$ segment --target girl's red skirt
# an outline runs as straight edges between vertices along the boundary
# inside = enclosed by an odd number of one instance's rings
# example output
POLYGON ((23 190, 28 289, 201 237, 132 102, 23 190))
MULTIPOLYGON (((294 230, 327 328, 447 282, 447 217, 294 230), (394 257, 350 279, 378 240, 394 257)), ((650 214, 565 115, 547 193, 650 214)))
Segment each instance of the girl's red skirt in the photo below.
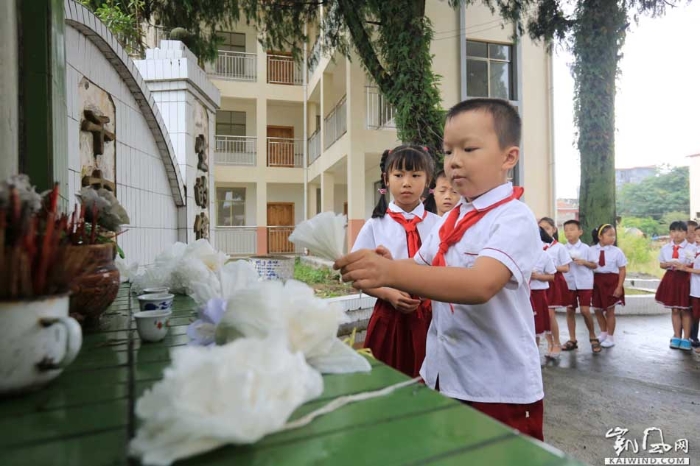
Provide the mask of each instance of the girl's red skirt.
POLYGON ((377 299, 372 315, 369 322, 364 346, 371 349, 373 356, 379 360, 411 377, 417 377, 425 357, 427 333, 430 325, 432 314, 429 301, 425 301, 425 306, 421 305, 416 311, 409 314, 404 314, 395 309, 389 302, 377 299))
POLYGON ((685 309, 690 308, 690 273, 674 270, 667 270, 656 292, 656 301, 668 308, 678 308, 685 309))
POLYGON ((534 314, 535 330, 536 335, 540 335, 548 331, 551 331, 551 325, 549 313, 549 307, 547 297, 547 290, 531 290, 531 294, 530 299, 534 314))
POLYGON ((596 273, 594 276, 594 286, 592 300, 592 306, 596 309, 607 309, 616 305, 625 305, 624 288, 620 297, 615 297, 614 294, 619 282, 619 274, 615 273, 596 273))
POLYGON ((567 307, 570 303, 571 299, 567 283, 562 272, 556 272, 554 280, 549 283, 549 289, 547 290, 547 297, 550 309, 551 308, 567 307))

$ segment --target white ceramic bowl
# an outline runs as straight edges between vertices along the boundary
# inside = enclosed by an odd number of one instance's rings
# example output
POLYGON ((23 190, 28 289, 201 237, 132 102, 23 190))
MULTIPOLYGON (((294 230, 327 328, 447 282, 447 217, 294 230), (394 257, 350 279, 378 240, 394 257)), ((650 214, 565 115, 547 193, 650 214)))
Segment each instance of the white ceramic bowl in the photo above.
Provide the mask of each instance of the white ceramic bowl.
POLYGON ((138 298, 141 311, 168 310, 172 310, 174 295, 169 293, 154 293, 141 295, 138 298))
POLYGON ((143 290, 143 294, 168 294, 169 292, 169 288, 167 287, 163 286, 161 287, 154 287, 146 288, 143 290))
POLYGON ((138 312, 134 314, 138 333, 142 341, 155 342, 161 341, 167 334, 169 326, 169 321, 172 311, 168 309, 163 310, 155 310, 138 312))

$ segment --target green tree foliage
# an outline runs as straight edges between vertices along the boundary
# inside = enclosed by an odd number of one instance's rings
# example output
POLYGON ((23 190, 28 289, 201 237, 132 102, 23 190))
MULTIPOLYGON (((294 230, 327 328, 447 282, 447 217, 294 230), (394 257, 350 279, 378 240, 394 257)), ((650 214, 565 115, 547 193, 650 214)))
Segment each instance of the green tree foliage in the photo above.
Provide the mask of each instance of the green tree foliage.
POLYGON ((623 251, 628 261, 628 269, 635 271, 642 269, 649 263, 653 261, 655 252, 651 249, 651 239, 632 235, 622 231, 618 231, 617 239, 618 245, 623 251))
POLYGON ((661 235, 666 234, 668 230, 667 225, 662 225, 659 221, 649 217, 626 217, 622 217, 621 225, 623 229, 632 228, 637 228, 649 237, 653 237, 655 235, 661 235))
POLYGON ((624 217, 649 217, 657 221, 662 219, 667 213, 676 212, 674 220, 687 220, 690 208, 689 191, 689 167, 673 167, 665 173, 659 173, 655 176, 647 178, 636 184, 626 184, 619 190, 617 208, 618 214, 624 217))
POLYGON ((139 25, 139 15, 144 5, 143 0, 79 0, 80 3, 92 10, 96 15, 118 39, 130 54, 141 54, 143 50, 142 31, 139 25))

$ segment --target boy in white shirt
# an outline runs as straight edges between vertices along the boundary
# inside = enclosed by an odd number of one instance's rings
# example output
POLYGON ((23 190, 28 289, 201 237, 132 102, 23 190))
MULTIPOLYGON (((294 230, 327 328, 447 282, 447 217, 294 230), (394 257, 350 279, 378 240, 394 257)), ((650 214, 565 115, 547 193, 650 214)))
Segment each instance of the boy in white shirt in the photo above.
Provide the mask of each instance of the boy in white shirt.
MULTIPOLYGON (((692 319, 692 325, 690 335, 691 345, 696 348, 700 347, 700 341, 698 340, 698 336, 700 324, 700 315, 694 312, 692 319)), ((697 235, 698 222, 691 220, 687 220, 687 226, 688 230, 686 238, 687 242, 698 250, 697 235)), ((691 278, 695 276, 691 276, 691 278)))
POLYGON ((414 260, 392 261, 384 248, 357 251, 338 260, 334 266, 341 269, 344 279, 360 290, 388 286, 433 300, 433 318, 428 334, 425 360, 420 373, 427 385, 463 402, 528 435, 542 440, 543 408, 543 392, 539 353, 536 345, 528 283, 538 255, 542 250, 537 222, 531 210, 519 200, 523 190, 507 182, 507 175, 518 163, 521 126, 519 114, 508 102, 495 99, 471 99, 456 105, 448 113, 444 131, 445 170, 455 189, 462 197, 460 203, 443 217, 423 244, 414 260))
POLYGON ((570 220, 564 223, 564 231, 567 242, 566 247, 573 261, 570 265, 570 271, 564 274, 571 296, 571 300, 567 309, 567 324, 569 332, 569 340, 562 347, 562 351, 571 351, 578 348, 578 343, 576 337, 576 322, 575 309, 579 307, 589 334, 589 340, 594 354, 600 353, 602 349, 599 338, 595 334, 594 322, 590 310, 594 285, 594 275, 593 270, 597 267, 597 263, 591 256, 590 247, 579 240, 583 232, 580 222, 576 220, 570 220))

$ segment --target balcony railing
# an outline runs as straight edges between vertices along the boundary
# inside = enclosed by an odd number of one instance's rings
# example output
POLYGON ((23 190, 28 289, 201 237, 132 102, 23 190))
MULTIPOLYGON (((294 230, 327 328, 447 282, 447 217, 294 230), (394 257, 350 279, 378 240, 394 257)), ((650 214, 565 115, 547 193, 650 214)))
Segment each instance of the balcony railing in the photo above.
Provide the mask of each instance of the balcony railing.
POLYGON ((257 228, 254 226, 245 226, 243 227, 216 227, 214 236, 215 248, 229 255, 253 255, 257 253, 257 228))
POLYGON ((267 54, 267 83, 293 85, 299 85, 303 84, 303 78, 301 65, 295 62, 290 56, 282 55, 275 55, 267 54))
POLYGON ((267 158, 269 167, 296 167, 298 168, 303 166, 303 139, 281 138, 267 137, 267 158))
POLYGON ((395 109, 389 103, 383 94, 381 94, 376 86, 370 85, 365 87, 366 91, 366 127, 369 129, 395 128, 395 109))
POLYGON ((290 234, 294 231, 294 226, 267 226, 268 234, 268 253, 273 254, 287 254, 304 253, 303 249, 288 241, 290 234))
POLYGON ((214 65, 214 69, 210 71, 210 75, 223 78, 246 81, 257 81, 257 55, 253 53, 236 52, 224 50, 219 50, 217 59, 214 65))
POLYGON ((232 165, 255 166, 257 153, 257 138, 254 136, 238 136, 216 135, 215 142, 216 142, 215 153, 215 164, 232 165))
POLYGON ((311 136, 308 142, 309 146, 308 150, 309 164, 310 166, 321 154, 321 142, 320 131, 317 129, 311 136))
POLYGON ((325 118, 324 121, 324 149, 327 149, 347 131, 347 113, 346 96, 343 96, 337 104, 325 118))

